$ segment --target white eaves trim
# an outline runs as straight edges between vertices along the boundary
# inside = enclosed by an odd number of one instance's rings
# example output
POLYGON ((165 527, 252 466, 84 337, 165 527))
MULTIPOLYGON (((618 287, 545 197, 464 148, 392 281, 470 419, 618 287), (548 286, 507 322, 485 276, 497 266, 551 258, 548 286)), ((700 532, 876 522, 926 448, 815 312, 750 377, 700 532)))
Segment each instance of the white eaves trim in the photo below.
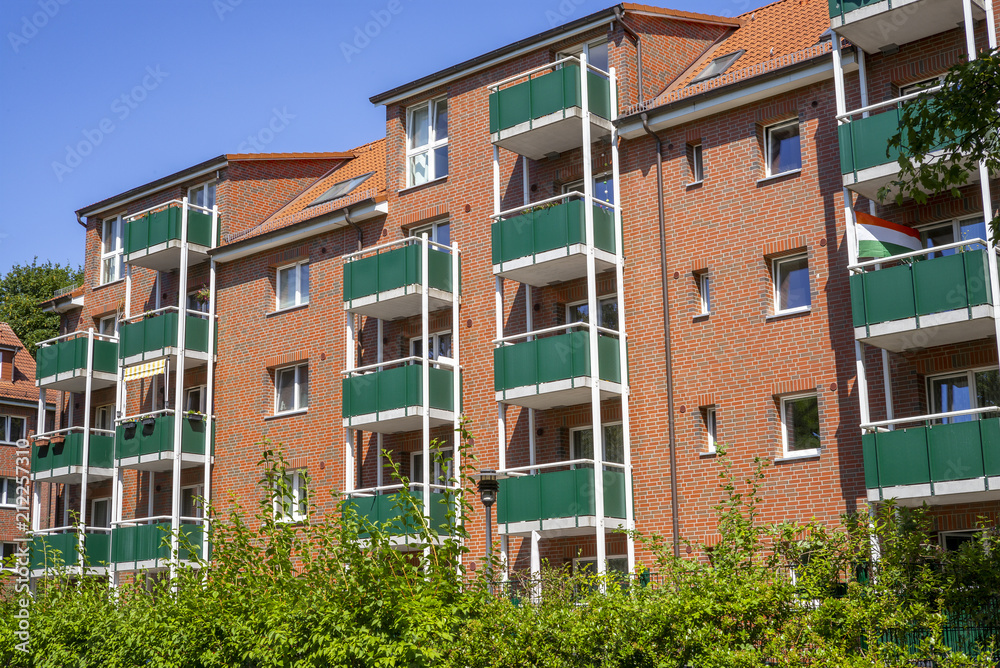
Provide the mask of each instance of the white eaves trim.
MULTIPOLYGON (((779 94, 833 78, 833 67, 832 58, 826 58, 821 62, 774 78, 761 76, 761 81, 741 86, 734 86, 735 90, 707 97, 697 95, 687 104, 682 104, 659 110, 654 109, 647 111, 649 125, 653 131, 659 131, 775 96, 779 94)), ((619 135, 626 139, 633 139, 645 134, 639 114, 635 114, 630 119, 619 126, 619 135)), ((846 53, 843 60, 845 72, 853 72, 858 70, 855 55, 846 53)))
MULTIPOLYGON (((342 209, 324 216, 306 225, 292 227, 284 231, 242 244, 234 244, 231 249, 224 246, 221 250, 211 252, 211 256, 219 263, 226 263, 317 235, 345 227, 349 224, 346 219, 346 210, 342 209)), ((351 216, 353 220, 360 221, 388 214, 388 202, 370 202, 352 209, 351 216)))

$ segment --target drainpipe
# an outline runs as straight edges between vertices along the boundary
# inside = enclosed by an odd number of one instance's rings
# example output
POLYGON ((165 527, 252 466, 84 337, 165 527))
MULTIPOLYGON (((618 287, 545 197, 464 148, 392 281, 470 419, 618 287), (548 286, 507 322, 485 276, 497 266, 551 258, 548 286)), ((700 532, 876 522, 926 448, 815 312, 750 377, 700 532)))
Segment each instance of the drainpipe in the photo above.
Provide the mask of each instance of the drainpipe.
POLYGON ((632 37, 636 44, 637 52, 637 64, 636 68, 637 72, 638 98, 637 103, 641 105, 644 101, 643 72, 642 45, 639 35, 629 26, 625 23, 622 10, 620 6, 615 6, 614 11, 616 19, 622 27, 625 32, 632 37))
POLYGON ((357 231, 358 241, 358 246, 357 250, 363 250, 363 234, 362 230, 351 218, 351 214, 350 207, 346 207, 344 213, 344 217, 347 222, 357 231))
POLYGON ((649 126, 647 114, 643 113, 640 117, 645 132, 655 141, 656 150, 657 202, 661 275, 661 286, 663 305, 663 315, 665 370, 667 385, 669 460, 670 470, 670 491, 672 511, 672 545, 675 558, 680 557, 679 516, 676 465, 676 431, 675 427, 671 345, 670 340, 669 295, 668 276, 666 257, 665 224, 662 161, 662 145, 660 139, 649 126))

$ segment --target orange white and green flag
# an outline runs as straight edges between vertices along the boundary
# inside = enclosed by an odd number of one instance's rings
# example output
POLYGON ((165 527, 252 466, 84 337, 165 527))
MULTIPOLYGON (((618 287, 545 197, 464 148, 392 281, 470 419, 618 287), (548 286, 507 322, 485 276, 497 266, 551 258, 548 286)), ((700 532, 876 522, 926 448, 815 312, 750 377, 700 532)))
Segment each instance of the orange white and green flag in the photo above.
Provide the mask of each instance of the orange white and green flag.
POLYGON ((856 212, 857 225, 858 253, 858 258, 876 258, 889 257, 913 251, 921 250, 923 246, 918 232, 912 228, 890 222, 862 212, 856 212))

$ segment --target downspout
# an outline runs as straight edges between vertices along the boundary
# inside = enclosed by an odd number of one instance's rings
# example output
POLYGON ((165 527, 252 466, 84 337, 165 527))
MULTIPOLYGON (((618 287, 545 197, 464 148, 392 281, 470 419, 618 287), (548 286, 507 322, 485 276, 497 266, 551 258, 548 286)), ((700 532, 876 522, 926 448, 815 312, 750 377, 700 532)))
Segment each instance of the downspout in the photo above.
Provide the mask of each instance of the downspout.
POLYGON ((625 23, 623 13, 620 5, 615 5, 614 10, 616 19, 620 24, 625 32, 633 38, 636 44, 637 52, 637 63, 636 68, 637 74, 638 96, 637 104, 642 104, 644 100, 643 71, 642 46, 641 40, 639 36, 629 25, 625 23))
POLYGON ((347 222, 357 231, 358 241, 358 246, 357 250, 359 251, 363 249, 363 234, 362 230, 351 218, 350 206, 344 209, 344 217, 347 222))
POLYGON ((647 114, 643 113, 640 117, 645 132, 655 141, 656 149, 657 203, 661 276, 661 286, 663 305, 663 315, 665 370, 667 385, 668 423, 668 439, 670 474, 670 492, 672 511, 672 543, 674 558, 680 558, 679 518, 676 465, 676 432, 675 425, 670 331, 668 274, 666 256, 665 223, 662 159, 662 145, 660 139, 649 126, 647 114))

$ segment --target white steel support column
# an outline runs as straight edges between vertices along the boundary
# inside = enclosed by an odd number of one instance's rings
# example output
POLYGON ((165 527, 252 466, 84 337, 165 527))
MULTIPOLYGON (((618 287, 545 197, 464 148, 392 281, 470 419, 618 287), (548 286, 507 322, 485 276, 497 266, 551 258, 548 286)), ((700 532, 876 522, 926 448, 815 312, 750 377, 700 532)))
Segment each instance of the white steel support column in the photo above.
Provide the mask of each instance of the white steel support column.
MULTIPOLYGON (((462 386, 460 354, 460 318, 461 268, 459 250, 457 243, 453 241, 451 249, 452 295, 452 358, 453 362, 452 375, 453 413, 453 446, 452 450, 453 464, 453 475, 457 481, 458 493, 456 500, 456 525, 461 526, 463 522, 461 498, 462 491, 461 480, 462 463, 460 430, 462 426, 462 386)), ((445 483, 449 486, 453 485, 450 479, 445 483)), ((459 565, 461 562, 461 555, 459 555, 459 565)), ((428 351, 430 346, 425 346, 428 351)))
MULTIPOLYGON (((32 482, 31 530, 36 531, 40 530, 41 513, 40 484, 32 482)), ((37 433, 44 433, 46 424, 45 420, 46 400, 47 394, 45 388, 39 388, 37 433)), ((54 487, 50 484, 48 487, 51 497, 54 491, 54 487)))
MULTIPOLYGON (((206 427, 205 454, 202 494, 204 501, 202 532, 202 559, 207 560, 209 555, 209 529, 210 525, 209 506, 211 495, 211 469, 214 457, 214 434, 215 420, 214 397, 214 376, 216 351, 217 317, 217 264, 213 256, 210 261, 209 272, 209 308, 208 353, 205 407, 205 423, 206 427)), ((212 209, 212 228, 210 245, 214 247, 218 236, 218 206, 216 202, 212 209)))
POLYGON ((588 84, 589 74, 587 52, 580 53, 581 67, 581 95, 585 228, 587 255, 587 285, 589 321, 589 354, 591 385, 592 436, 594 467, 594 484, 597 557, 597 574, 604 574, 606 569, 606 547, 603 481, 603 426, 601 420, 600 376, 599 367, 598 340, 599 313, 596 289, 596 267, 594 253, 593 207, 593 173, 588 84))
POLYGON ((617 87, 616 70, 611 67, 609 73, 610 81, 612 125, 611 149, 612 161, 612 177, 614 197, 614 226, 616 257, 616 276, 618 312, 617 329, 619 333, 619 361, 621 389, 621 405, 623 432, 623 457, 625 485, 625 500, 626 528, 629 532, 626 537, 628 570, 631 574, 635 568, 635 549, 634 538, 631 532, 635 529, 633 494, 634 479, 631 458, 630 393, 630 378, 628 362, 628 338, 626 332, 624 283, 624 244, 618 144, 617 120, 617 87))
MULTIPOLYGON (((506 404, 497 401, 498 411, 498 466, 497 470, 502 471, 506 468, 506 419, 507 409, 506 404)), ((495 311, 497 339, 503 338, 504 334, 503 329, 504 299, 504 279, 498 275, 495 279, 495 311)))
POLYGON ((185 370, 188 270, 189 253, 188 244, 188 196, 182 197, 182 203, 178 300, 177 361, 175 372, 174 402, 173 409, 174 422, 173 427, 173 452, 171 518, 171 547, 170 574, 171 578, 175 577, 179 558, 179 538, 181 491, 181 462, 182 450, 181 445, 183 421, 183 399, 185 370))
MULTIPOLYGON (((536 462, 536 418, 535 409, 528 407, 529 455, 529 464, 533 466, 536 462)), ((530 204, 529 157, 522 156, 522 203, 525 207, 530 204)), ((525 290, 526 320, 526 329, 529 333, 534 330, 533 313, 533 290, 531 284, 524 284, 525 290)), ((533 336, 528 336, 527 341, 535 340, 533 336)), ((531 475, 535 474, 536 470, 530 470, 531 475)))
MULTIPOLYGON (((421 236, 421 304, 422 358, 421 362, 422 368, 421 380, 422 388, 422 445, 423 459, 422 463, 423 497, 423 513, 426 521, 430 523, 431 511, 431 484, 435 481, 431 479, 430 424, 429 374, 430 366, 429 311, 429 237, 425 231, 421 236)), ((429 547, 425 552, 429 556, 429 547)))
MULTIPOLYGON (((893 398, 890 365, 890 358, 888 350, 882 348, 881 353, 881 357, 883 373, 883 389, 885 397, 886 420, 894 420, 893 398)), ((893 430, 896 425, 890 425, 888 429, 893 430)))
MULTIPOLYGON (((356 469, 355 458, 355 431, 349 427, 345 427, 344 475, 344 492, 352 492, 355 488, 355 473, 356 469)), ((356 326, 354 313, 346 312, 345 341, 345 362, 349 370, 358 367, 356 357, 356 326)))
MULTIPOLYGON (((376 487, 382 487, 384 477, 383 470, 383 433, 378 433, 376 437, 377 458, 376 481, 376 487)), ((380 319, 376 319, 377 327, 377 363, 381 366, 384 356, 383 329, 383 321, 380 319)), ((379 366, 376 371, 381 371, 383 367, 379 366)))
POLYGON ((90 433, 94 353, 94 330, 92 326, 88 331, 86 378, 85 386, 82 457, 80 503, 78 545, 78 555, 80 560, 81 574, 85 563, 85 538, 87 518, 87 505, 89 474, 90 433))

